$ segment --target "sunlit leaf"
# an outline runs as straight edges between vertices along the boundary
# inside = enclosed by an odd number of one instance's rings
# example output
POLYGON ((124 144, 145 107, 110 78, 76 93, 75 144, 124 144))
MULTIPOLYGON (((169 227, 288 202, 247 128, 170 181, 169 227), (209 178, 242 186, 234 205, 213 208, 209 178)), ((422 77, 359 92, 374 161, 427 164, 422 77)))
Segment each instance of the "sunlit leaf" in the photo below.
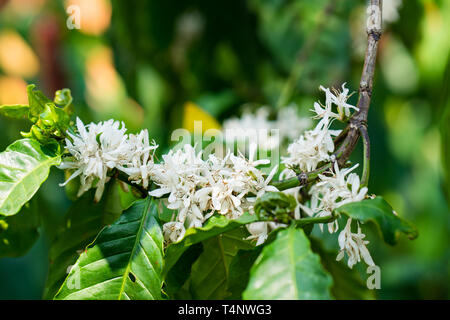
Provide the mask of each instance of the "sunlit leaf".
POLYGON ((158 221, 157 205, 149 198, 135 202, 128 210, 127 209, 115 223, 101 231, 94 242, 80 257, 71 270, 63 285, 56 295, 54 299, 77 299, 134 300, 161 299, 163 259, 163 237, 161 227, 158 221))
POLYGON ((0 107, 0 115, 2 115, 11 118, 18 119, 22 119, 27 118, 29 111, 29 106, 27 105, 3 105, 1 106, 0 107))
POLYGON ((52 299, 67 277, 68 268, 76 262, 80 255, 95 238, 103 227, 113 223, 120 215, 124 208, 128 207, 128 204, 121 204, 121 200, 119 195, 120 191, 118 185, 112 180, 106 187, 103 197, 99 203, 94 203, 94 190, 89 191, 73 203, 66 215, 63 224, 59 229, 51 245, 49 254, 50 264, 44 295, 44 299, 52 299))
POLYGON ((44 146, 34 139, 23 139, 15 142, 8 147, 4 152, 0 153, 0 215, 4 215, 8 216, 16 214, 26 202, 30 200, 37 191, 43 182, 47 179, 49 172, 51 166, 60 164, 59 146, 55 144, 44 146))
POLYGON ((309 240, 301 229, 289 228, 278 232, 277 237, 273 242, 265 246, 252 268, 248 285, 243 294, 243 298, 247 300, 278 299, 331 299, 330 291, 332 284, 332 279, 322 266, 318 255, 314 253, 311 249, 309 240))

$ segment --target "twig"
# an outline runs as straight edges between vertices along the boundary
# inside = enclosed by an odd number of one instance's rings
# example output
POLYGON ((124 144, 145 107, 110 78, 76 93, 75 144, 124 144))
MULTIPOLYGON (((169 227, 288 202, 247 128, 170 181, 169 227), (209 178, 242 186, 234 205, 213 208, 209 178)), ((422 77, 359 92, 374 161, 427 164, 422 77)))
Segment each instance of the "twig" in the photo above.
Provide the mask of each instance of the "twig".
MULTIPOLYGON (((369 16, 367 20, 367 26, 368 42, 365 57, 364 64, 359 87, 359 94, 357 106, 359 110, 350 118, 348 126, 343 130, 344 134, 340 135, 335 139, 335 143, 343 142, 334 154, 335 159, 337 159, 339 167, 343 166, 347 162, 357 143, 361 134, 365 134, 365 158, 369 156, 370 152, 370 147, 367 129, 367 120, 371 99, 378 46, 378 42, 382 33, 381 24, 382 26, 382 0, 371 0, 367 10, 369 16)), ((308 173, 302 173, 296 177, 283 181, 274 182, 273 185, 283 187, 288 186, 291 188, 306 184, 317 179, 317 175, 312 174, 316 171, 308 173)), ((368 163, 366 160, 365 165, 365 178, 363 175, 363 182, 368 183, 368 163)), ((324 166, 317 170, 323 170, 324 166)))
POLYGON ((361 186, 363 187, 368 186, 369 177, 370 173, 370 140, 366 126, 362 126, 359 128, 363 143, 363 158, 364 156, 363 163, 363 174, 361 182, 361 186))
POLYGON ((277 189, 281 191, 300 186, 309 184, 311 182, 317 179, 319 175, 320 174, 332 167, 332 163, 328 163, 316 170, 306 173, 302 173, 299 175, 285 180, 272 182, 271 185, 275 186, 277 189))
POLYGON ((307 217, 299 219, 294 221, 296 227, 303 227, 307 225, 313 224, 317 224, 328 223, 332 222, 338 218, 338 216, 336 215, 329 215, 331 216, 319 217, 307 217))

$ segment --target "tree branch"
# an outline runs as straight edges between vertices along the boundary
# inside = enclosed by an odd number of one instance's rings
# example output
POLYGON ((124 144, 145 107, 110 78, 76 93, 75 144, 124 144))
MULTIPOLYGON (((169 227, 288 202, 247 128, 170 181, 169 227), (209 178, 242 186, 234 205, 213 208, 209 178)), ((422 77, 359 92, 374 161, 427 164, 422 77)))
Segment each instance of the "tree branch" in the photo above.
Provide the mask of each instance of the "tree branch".
MULTIPOLYGON (((367 130, 367 122, 372 92, 378 45, 382 32, 382 0, 371 0, 367 10, 368 17, 367 20, 367 29, 368 41, 365 56, 364 64, 359 87, 359 95, 357 105, 359 110, 350 118, 348 126, 343 130, 343 134, 338 136, 334 141, 336 145, 343 141, 337 150, 333 155, 338 162, 340 168, 347 162, 357 143, 361 134, 365 135, 365 158, 369 156, 370 152, 369 136, 367 130)), ((287 186, 291 188, 307 184, 317 179, 318 175, 313 173, 326 167, 324 166, 314 171, 307 173, 302 173, 296 177, 283 181, 275 182, 271 184, 283 188, 287 186)), ((367 168, 368 162, 365 162, 366 166, 365 177, 363 175, 363 182, 367 183, 368 179, 368 170, 367 168)))

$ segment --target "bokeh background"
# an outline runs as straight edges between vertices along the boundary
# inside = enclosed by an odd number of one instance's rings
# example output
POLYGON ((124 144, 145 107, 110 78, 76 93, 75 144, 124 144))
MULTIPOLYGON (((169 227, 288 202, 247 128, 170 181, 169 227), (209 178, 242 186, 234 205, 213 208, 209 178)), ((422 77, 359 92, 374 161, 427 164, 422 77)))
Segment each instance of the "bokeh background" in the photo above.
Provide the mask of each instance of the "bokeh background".
MULTIPOLYGON (((204 128, 219 127, 223 120, 241 114, 243 104, 266 105, 274 109, 295 101, 301 113, 307 114, 314 101, 320 98, 319 85, 339 87, 344 81, 352 91, 357 91, 365 49, 365 1, 359 0, 183 0, 126 0, 0 0, 0 104, 27 103, 26 84, 33 83, 51 97, 56 89, 71 88, 77 112, 85 122, 115 118, 124 121, 131 130, 146 128, 163 150, 170 145, 169 137, 173 128, 190 128, 193 119, 203 120, 204 128), (69 5, 78 5, 81 10, 81 30, 71 30, 66 25, 69 5)), ((449 175, 450 105, 448 98, 450 69, 450 2, 445 0, 384 0, 385 34, 381 40, 369 122, 372 150, 370 192, 384 196, 399 214, 417 224, 421 236, 413 242, 403 238, 396 247, 388 247, 373 233, 369 234, 371 253, 382 271, 381 289, 376 294, 379 299, 450 299, 450 215, 447 201, 449 194, 445 177, 449 175)), ((61 172, 55 170, 40 192, 38 204, 44 224, 39 240, 24 257, 0 259, 0 299, 41 299, 48 267, 48 248, 57 223, 61 221, 70 203, 59 183, 64 179, 61 172)), ((27 124, 0 118, 0 150, 20 137, 19 133, 27 124)))

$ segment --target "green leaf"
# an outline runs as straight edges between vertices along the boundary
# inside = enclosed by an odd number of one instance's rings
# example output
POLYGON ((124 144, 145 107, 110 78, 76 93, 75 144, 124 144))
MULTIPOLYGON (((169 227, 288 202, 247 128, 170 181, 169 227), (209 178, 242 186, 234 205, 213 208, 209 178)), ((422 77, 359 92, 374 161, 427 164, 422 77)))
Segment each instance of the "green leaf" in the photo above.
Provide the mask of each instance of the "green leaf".
POLYGON ((203 241, 246 224, 257 221, 256 216, 246 213, 239 218, 240 219, 231 220, 223 216, 212 216, 202 228, 191 228, 187 230, 183 239, 179 242, 171 244, 167 247, 165 258, 165 262, 164 275, 167 275, 168 271, 172 268, 184 252, 192 245, 203 241))
POLYGON ((330 292, 332 284, 332 279, 321 264, 319 256, 312 252, 309 240, 301 229, 290 228, 278 232, 277 237, 273 242, 265 246, 260 255, 251 269, 249 284, 243 294, 243 298, 247 300, 308 299, 331 299, 330 292))
POLYGON ((0 153, 0 215, 10 216, 16 214, 26 202, 30 200, 37 191, 41 185, 47 178, 49 174, 50 167, 60 163, 59 145, 53 144, 44 146, 34 139, 23 139, 15 142, 8 147, 4 152, 0 153))
POLYGON ((44 111, 46 103, 51 103, 52 101, 45 96, 41 91, 37 90, 35 90, 36 86, 33 84, 31 84, 27 86, 27 90, 29 105, 31 120, 34 122, 33 118, 37 118, 44 111))
POLYGON ((361 222, 373 222, 381 232, 385 242, 391 245, 396 244, 399 234, 402 233, 406 235, 411 239, 417 238, 418 232, 414 225, 393 213, 393 208, 381 197, 379 196, 373 199, 367 199, 359 202, 355 202, 344 205, 335 210, 337 213, 346 215, 350 218, 355 219, 361 222))
POLYGON ((105 228, 98 236, 93 245, 84 252, 72 268, 63 285, 56 295, 55 299, 93 299, 116 300, 129 299, 134 300, 161 299, 163 259, 163 236, 160 224, 157 219, 157 205, 149 198, 135 202, 129 209, 125 211, 117 221, 109 227, 105 228))
POLYGON ((450 203, 450 124, 450 103, 448 103, 443 114, 440 126, 441 136, 441 142, 442 166, 444 174, 444 185, 446 193, 446 198, 449 205, 450 203))
POLYGON ((320 255, 323 266, 331 275, 333 279, 333 285, 331 289, 332 296, 336 299, 341 300, 372 300, 376 298, 374 290, 369 290, 367 286, 356 269, 350 269, 346 264, 341 261, 336 261, 336 253, 327 251, 321 245, 318 240, 310 239, 313 251, 320 255))
POLYGON ((55 237, 52 242, 49 254, 50 264, 49 271, 44 294, 44 299, 52 299, 63 283, 67 275, 68 267, 74 264, 88 245, 92 243, 97 235, 105 226, 113 223, 120 215, 124 208, 128 207, 128 204, 122 204, 118 195, 120 192, 120 188, 114 180, 107 184, 103 197, 99 203, 94 203, 94 190, 90 190, 72 204, 65 217, 63 224, 57 232, 55 237))
POLYGON ((39 216, 37 210, 35 201, 32 200, 22 208, 20 214, 9 217, 0 217, 0 258, 9 257, 17 257, 22 256, 27 253, 30 248, 32 247, 39 237, 38 228, 40 224, 39 216))
POLYGON ((252 266, 261 252, 264 246, 258 246, 251 250, 239 250, 237 254, 233 258, 230 264, 229 270, 228 289, 231 295, 227 297, 227 299, 234 300, 241 300, 243 291, 246 289, 250 276, 250 271, 252 266))
POLYGON ((250 242, 244 240, 249 234, 243 228, 239 228, 207 240, 203 242, 203 251, 199 258, 193 265, 191 270, 190 287, 190 291, 194 299, 207 300, 215 300, 224 299, 232 294, 227 291, 230 274, 229 268, 231 261, 240 249, 250 249, 254 247, 250 242))
MULTIPOLYGON (((181 256, 176 263, 170 270, 167 275, 164 281, 164 287, 163 289, 171 299, 177 300, 180 299, 184 300, 185 297, 182 294, 183 287, 189 287, 185 285, 191 274, 191 269, 193 264, 198 258, 203 251, 203 247, 202 243, 196 243, 198 244, 191 245, 181 256)), ((189 296, 188 300, 193 298, 192 297, 188 292, 189 296)))
POLYGON ((23 119, 28 117, 29 110, 29 106, 27 105, 21 105, 17 104, 19 105, 4 105, 0 106, 0 115, 2 115, 10 118, 19 119, 23 119))

